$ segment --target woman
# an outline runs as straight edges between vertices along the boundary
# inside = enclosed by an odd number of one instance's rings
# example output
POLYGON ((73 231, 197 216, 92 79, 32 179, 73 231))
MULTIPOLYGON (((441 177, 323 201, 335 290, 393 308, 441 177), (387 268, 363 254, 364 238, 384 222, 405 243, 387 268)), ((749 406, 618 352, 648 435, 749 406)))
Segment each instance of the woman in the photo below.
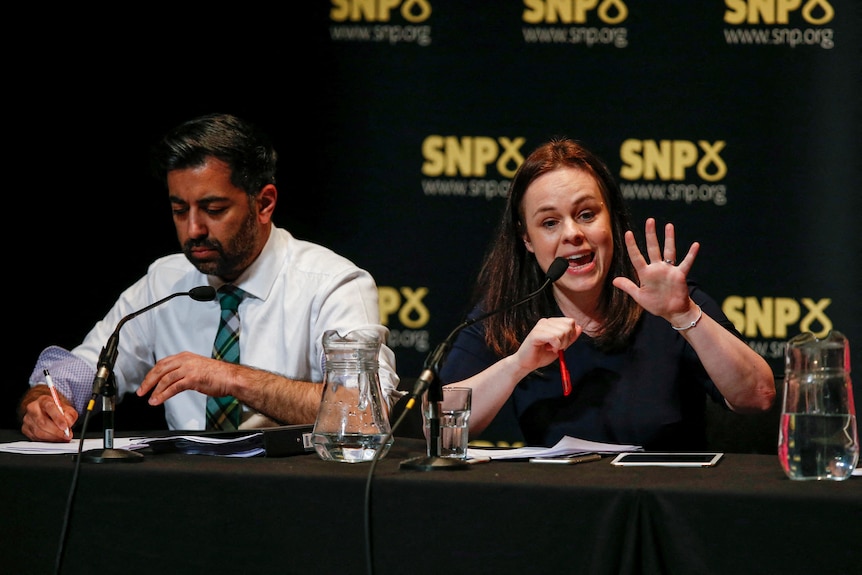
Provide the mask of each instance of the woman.
POLYGON ((486 310, 504 308, 540 288, 550 263, 562 256, 570 262, 562 277, 529 302, 474 324, 459 334, 440 374, 443 383, 474 388, 470 428, 471 438, 526 442, 530 445, 552 445, 565 435, 601 442, 641 445, 650 450, 693 450, 705 448, 704 415, 705 393, 737 413, 768 411, 775 397, 774 379, 768 363, 748 346, 714 301, 687 277, 700 247, 696 242, 678 264, 673 224, 665 225, 663 250, 652 217, 645 222, 646 258, 637 247, 620 190, 604 163, 575 140, 555 138, 533 151, 514 176, 498 233, 479 273, 473 318, 486 310), (571 378, 571 393, 564 394, 558 355, 562 350, 571 378))

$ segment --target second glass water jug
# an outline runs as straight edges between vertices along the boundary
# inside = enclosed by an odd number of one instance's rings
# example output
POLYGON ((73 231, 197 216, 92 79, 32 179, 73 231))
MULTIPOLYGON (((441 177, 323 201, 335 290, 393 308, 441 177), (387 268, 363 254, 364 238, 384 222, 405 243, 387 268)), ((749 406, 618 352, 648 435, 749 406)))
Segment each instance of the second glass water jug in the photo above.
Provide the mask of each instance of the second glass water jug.
POLYGON ((785 353, 786 359, 783 402, 780 423, 778 453, 781 464, 787 476, 795 480, 844 480, 850 477, 858 461, 858 436, 850 369, 849 343, 844 335, 833 330, 824 339, 818 339, 811 333, 803 333, 788 341, 785 353))

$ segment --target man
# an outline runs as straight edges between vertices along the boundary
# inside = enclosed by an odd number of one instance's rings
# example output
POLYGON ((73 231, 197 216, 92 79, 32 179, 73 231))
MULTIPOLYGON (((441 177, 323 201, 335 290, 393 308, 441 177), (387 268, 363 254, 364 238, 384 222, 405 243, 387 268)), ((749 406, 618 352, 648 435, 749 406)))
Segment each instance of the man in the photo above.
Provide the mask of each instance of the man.
POLYGON ((381 335, 379 370, 383 395, 391 405, 398 392, 394 353, 384 344, 389 331, 380 324, 376 284, 369 273, 325 247, 297 239, 271 221, 278 197, 275 181, 277 155, 266 135, 245 121, 230 115, 209 115, 183 123, 166 135, 153 151, 155 174, 167 185, 181 252, 153 261, 145 276, 124 291, 108 313, 71 352, 52 345, 41 353, 19 408, 23 434, 35 441, 70 441, 71 429, 94 395, 93 384, 102 349, 122 318, 175 293, 185 293, 199 286, 219 287, 219 301, 197 301, 190 297, 177 297, 123 323, 113 372, 119 397, 130 391, 149 398, 150 405, 164 404, 168 428, 178 430, 235 429, 209 410, 210 398, 237 399, 225 412, 241 413, 239 429, 314 422, 322 394, 322 334, 331 328, 345 334, 356 329, 373 329, 381 335), (214 358, 214 342, 220 323, 224 286, 238 288, 239 363, 214 358), (45 382, 47 369, 60 395, 55 403, 45 382))

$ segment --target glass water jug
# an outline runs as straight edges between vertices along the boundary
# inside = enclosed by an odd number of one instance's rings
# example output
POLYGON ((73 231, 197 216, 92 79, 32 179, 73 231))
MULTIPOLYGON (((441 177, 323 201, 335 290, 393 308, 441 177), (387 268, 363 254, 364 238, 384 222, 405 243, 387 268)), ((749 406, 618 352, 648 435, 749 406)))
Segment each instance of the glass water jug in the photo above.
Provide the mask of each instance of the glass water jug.
POLYGON ((832 330, 824 339, 818 339, 811 333, 803 333, 788 341, 785 352, 785 370, 783 404, 780 421, 778 453, 781 464, 787 476, 794 480, 844 480, 850 477, 858 461, 858 437, 850 369, 849 343, 844 335, 832 330))
POLYGON ((378 372, 378 359, 381 342, 379 333, 368 330, 355 330, 343 336, 336 331, 330 330, 323 335, 325 361, 322 399, 312 434, 312 443, 318 455, 325 460, 354 463, 372 460, 380 450, 379 458, 384 458, 393 442, 389 420, 388 405, 383 399, 378 372))

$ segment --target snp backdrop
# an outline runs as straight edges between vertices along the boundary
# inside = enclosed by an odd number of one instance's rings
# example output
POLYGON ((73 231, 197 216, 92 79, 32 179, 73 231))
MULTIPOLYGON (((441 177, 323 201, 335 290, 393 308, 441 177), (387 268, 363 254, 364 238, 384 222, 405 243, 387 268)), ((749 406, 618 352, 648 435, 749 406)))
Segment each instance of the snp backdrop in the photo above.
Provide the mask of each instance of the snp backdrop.
POLYGON ((703 246, 692 272, 754 347, 781 374, 784 342, 801 331, 841 330, 862 350, 860 299, 862 260, 857 219, 860 207, 860 120, 862 76, 859 2, 838 0, 736 0, 718 1, 548 0, 449 2, 422 0, 382 2, 332 1, 323 41, 329 55, 325 84, 332 104, 327 118, 326 216, 332 244, 373 270, 380 284, 383 320, 389 325, 403 374, 417 376, 421 360, 464 316, 467 292, 498 219, 513 172, 532 149, 555 134, 577 138, 599 153, 617 176, 641 236, 646 217, 676 224, 680 253, 696 240, 703 246))
MULTIPOLYGON (((181 64, 120 42, 134 60, 121 74, 96 59, 84 60, 87 78, 73 95, 75 115, 49 109, 47 120, 65 142, 70 165, 93 166, 93 155, 76 145, 75 132, 85 130, 103 137, 97 170, 87 176, 86 194, 53 193, 41 234, 76 255, 50 265, 64 283, 62 300, 48 281, 38 281, 45 260, 35 252, 23 265, 42 302, 15 358, 22 362, 12 394, 18 396, 40 349, 51 343, 73 347, 127 285, 144 273, 149 259, 177 249, 165 192, 145 174, 147 147, 172 125, 199 113, 227 110, 250 118, 270 131, 281 153, 277 222, 301 237, 327 245, 371 271, 379 284, 382 322, 389 327, 401 377, 418 377, 425 357, 464 317, 473 280, 502 210, 511 177, 531 150, 552 136, 576 137, 603 157, 621 185, 641 238, 646 217, 675 224, 681 254, 696 240, 703 245, 692 273, 778 375, 783 372, 784 341, 805 330, 821 336, 834 328, 847 334, 856 365, 862 345, 862 251, 857 222, 862 209, 862 3, 854 0, 320 0, 287 5, 284 17, 251 16, 262 43, 221 41, 215 57, 181 64), (128 104, 119 117, 104 106, 107 93, 128 104), (70 216, 73 207, 86 213, 88 225, 70 216)), ((59 187, 69 190, 71 167, 59 187)), ((154 26, 146 41, 163 34, 154 26)))

